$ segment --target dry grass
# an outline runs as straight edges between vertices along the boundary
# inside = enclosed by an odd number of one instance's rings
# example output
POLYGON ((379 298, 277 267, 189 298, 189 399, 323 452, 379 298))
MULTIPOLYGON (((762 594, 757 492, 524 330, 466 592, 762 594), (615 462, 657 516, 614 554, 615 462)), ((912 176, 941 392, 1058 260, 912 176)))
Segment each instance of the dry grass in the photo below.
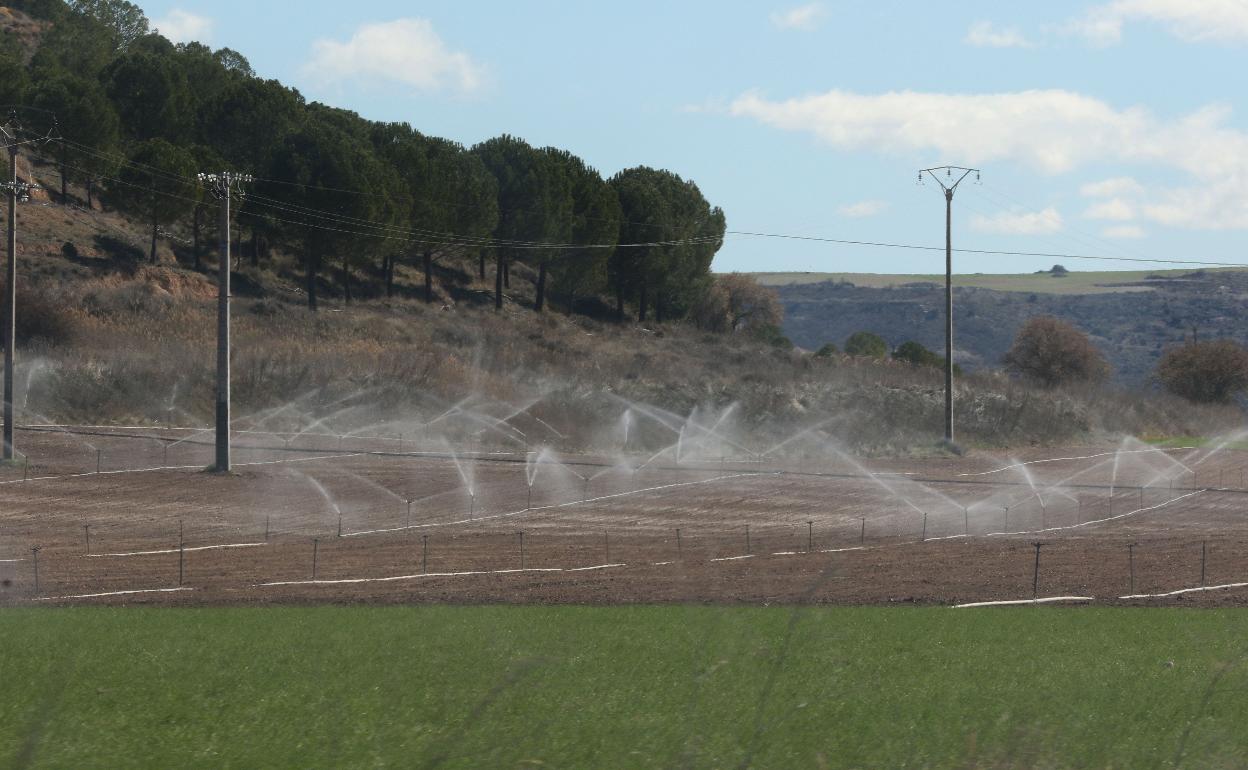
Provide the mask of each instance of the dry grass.
MULTIPOLYGON (((649 329, 557 314, 536 315, 525 307, 529 290, 523 265, 513 272, 511 300, 500 313, 487 301, 491 281, 476 282, 469 265, 448 264, 439 277, 440 302, 430 305, 408 297, 340 305, 327 285, 325 309, 315 315, 303 308, 294 261, 280 257, 260 270, 244 267, 239 282, 260 289, 236 300, 234 319, 234 414, 260 414, 291 402, 296 407, 267 418, 266 427, 296 429, 349 405, 351 409, 327 423, 330 429, 349 430, 376 423, 429 419, 471 395, 478 409, 498 415, 533 402, 532 413, 565 436, 559 444, 584 447, 610 432, 623 410, 617 396, 687 415, 696 408, 722 410, 737 403, 733 419, 763 444, 826 421, 826 429, 858 452, 897 453, 932 447, 942 431, 943 389, 940 371, 889 361, 810 357, 736 336, 708 334, 680 325, 649 329)), ((215 333, 215 288, 206 276, 175 266, 172 251, 154 268, 84 248, 91 232, 136 244, 139 232, 118 216, 46 206, 23 210, 27 242, 21 277, 28 296, 22 312, 43 331, 26 335, 19 358, 19 402, 42 418, 72 421, 210 423, 215 333), (74 261, 61 256, 62 230, 72 233, 81 256, 74 261)), ((957 419, 962 443, 991 446, 1099 440, 1115 435, 1211 435, 1239 422, 1232 407, 1196 407, 1168 396, 1094 388, 1037 391, 994 373, 967 376, 958 382, 957 419)), ((411 267, 401 265, 397 279, 407 292, 421 280, 411 267)), ((642 439, 661 446, 673 439, 661 430, 642 431, 642 439)))

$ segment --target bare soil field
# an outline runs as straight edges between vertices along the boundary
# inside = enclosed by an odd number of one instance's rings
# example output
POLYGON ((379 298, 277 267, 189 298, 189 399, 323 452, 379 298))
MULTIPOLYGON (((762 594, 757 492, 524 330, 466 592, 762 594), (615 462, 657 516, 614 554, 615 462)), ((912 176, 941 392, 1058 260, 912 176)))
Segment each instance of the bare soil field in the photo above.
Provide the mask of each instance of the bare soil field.
POLYGON ((17 441, 30 462, 0 469, 0 603, 94 603, 178 605, 337 602, 410 603, 731 603, 950 604, 1061 597, 1101 603, 1248 604, 1248 586, 1219 587, 1248 581, 1248 454, 1230 448, 1160 450, 1128 441, 1116 448, 1035 449, 1010 457, 977 452, 962 458, 858 461, 847 456, 794 457, 772 463, 753 457, 712 458, 561 456, 420 443, 420 437, 238 434, 233 475, 208 474, 212 435, 183 429, 73 427, 21 429, 17 441))

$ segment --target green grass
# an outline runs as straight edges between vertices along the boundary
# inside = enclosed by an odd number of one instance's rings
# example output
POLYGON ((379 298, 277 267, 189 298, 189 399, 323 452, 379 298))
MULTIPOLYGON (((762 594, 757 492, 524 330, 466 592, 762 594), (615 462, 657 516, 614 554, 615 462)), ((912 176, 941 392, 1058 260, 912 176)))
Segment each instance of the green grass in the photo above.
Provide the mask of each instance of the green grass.
POLYGON ((0 766, 83 767, 474 767, 646 768, 693 767, 1236 767, 1248 762, 1248 613, 1236 611, 1022 608, 990 611, 935 608, 740 608, 670 607, 564 607, 336 607, 166 610, 102 609, 7 610, 0 612, 0 766))
MULTIPOLYGON (((1151 291, 1150 287, 1123 285, 1145 282, 1149 275, 1160 275, 1170 279, 1176 279, 1193 272, 1193 268, 1177 270, 1113 271, 1072 271, 1062 278, 1055 278, 1046 273, 1036 274, 958 274, 954 276, 954 285, 958 287, 972 287, 1005 291, 1047 294, 1078 295, 1139 291, 1151 291)), ((846 281, 857 286, 876 288, 894 287, 912 283, 935 283, 944 286, 944 274, 809 273, 758 273, 752 274, 764 285, 808 284, 829 281, 846 281)), ((1218 268, 1205 271, 1213 273, 1238 268, 1218 268)))

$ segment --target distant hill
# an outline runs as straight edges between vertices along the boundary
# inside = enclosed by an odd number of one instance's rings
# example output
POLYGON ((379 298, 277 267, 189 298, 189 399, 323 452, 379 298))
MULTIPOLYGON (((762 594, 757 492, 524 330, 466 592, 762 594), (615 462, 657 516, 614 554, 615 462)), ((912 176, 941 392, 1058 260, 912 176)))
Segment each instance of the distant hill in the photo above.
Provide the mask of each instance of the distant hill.
MULTIPOLYGON (((998 366, 1020 325, 1031 316, 1047 314, 1067 319, 1091 335, 1113 365, 1119 382, 1132 385, 1145 383, 1163 349, 1197 333, 1201 338, 1228 337, 1248 343, 1245 308, 1248 300, 1248 270, 1071 273, 1059 279, 1046 273, 1030 275, 955 275, 955 360, 971 369, 998 366)), ((839 346, 854 331, 869 330, 885 337, 894 346, 913 339, 933 349, 943 349, 943 276, 848 274, 763 274, 757 277, 778 290, 786 312, 784 331, 797 345, 813 350, 831 341, 839 346)))

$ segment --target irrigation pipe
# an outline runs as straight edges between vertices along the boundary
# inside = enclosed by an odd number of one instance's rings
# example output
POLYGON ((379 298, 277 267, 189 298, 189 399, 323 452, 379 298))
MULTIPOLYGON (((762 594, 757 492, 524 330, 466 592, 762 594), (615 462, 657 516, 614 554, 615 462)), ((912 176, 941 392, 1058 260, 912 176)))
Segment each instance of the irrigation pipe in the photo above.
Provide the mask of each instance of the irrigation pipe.
POLYGON ((1233 583, 1209 586, 1205 586, 1175 590, 1169 592, 1149 594, 1134 594, 1117 597, 1121 600, 1165 598, 1191 593, 1204 592, 1225 589, 1231 589, 1248 587, 1248 582, 1233 583))
POLYGON ((264 542, 220 544, 191 547, 175 548, 117 553, 87 554, 79 558, 118 558, 177 553, 181 551, 188 552, 228 549, 262 547, 269 544, 264 542))
POLYGON ((493 570, 415 574, 374 578, 322 579, 291 581, 279 581, 256 584, 257 588, 288 586, 319 585, 341 585, 383 582, 399 582, 412 581, 430 578, 439 578, 532 573, 561 573, 595 571, 625 567, 625 564, 617 563, 575 568, 536 568, 493 570))
POLYGON ((1040 460, 1023 461, 987 471, 977 472, 971 472, 956 474, 960 477, 970 477, 990 475, 1027 466, 1055 462, 1083 460, 1110 457, 1117 455, 1143 453, 1147 454, 1179 451, 1180 448, 1151 448, 1145 449, 1108 452, 1083 456, 1039 459, 1040 460))
POLYGON ((190 587, 179 587, 175 588, 129 590, 64 596, 42 597, 35 597, 30 601, 61 601, 87 599, 128 595, 163 593, 169 593, 195 590, 190 587))
POLYGON ((1016 600, 1007 600, 976 602, 953 605, 953 608, 970 608, 996 606, 1006 606, 1029 605, 1051 603, 1076 602, 1082 603, 1095 602, 1095 597, 1069 596, 1050 597, 1016 600))

